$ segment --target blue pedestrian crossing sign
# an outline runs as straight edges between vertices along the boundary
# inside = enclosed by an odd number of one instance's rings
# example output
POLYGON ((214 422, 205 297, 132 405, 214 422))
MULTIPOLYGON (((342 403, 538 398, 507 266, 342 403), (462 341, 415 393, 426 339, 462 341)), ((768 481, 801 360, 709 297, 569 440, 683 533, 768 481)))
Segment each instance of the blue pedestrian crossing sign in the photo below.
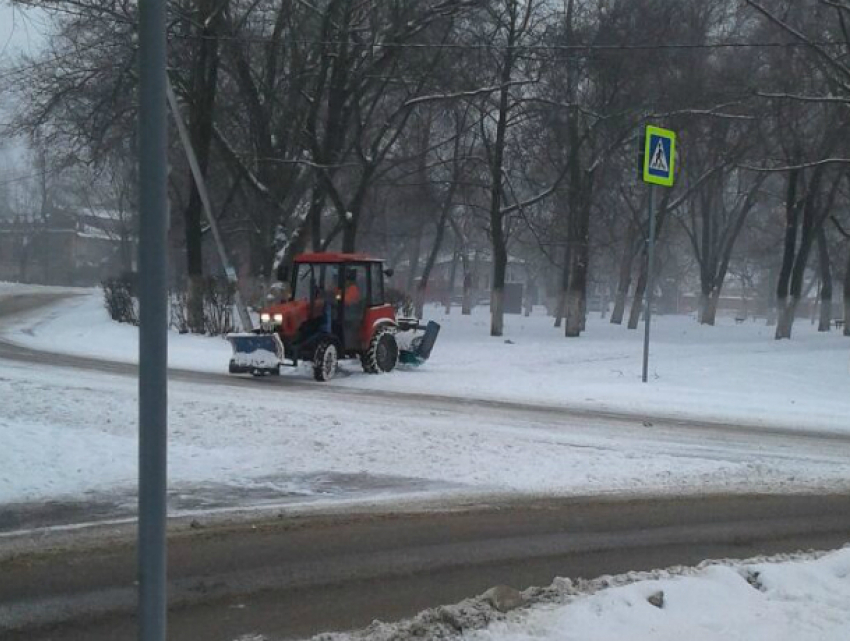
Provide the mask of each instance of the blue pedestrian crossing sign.
POLYGON ((674 171, 676 147, 676 134, 672 131, 652 126, 647 126, 646 130, 643 169, 643 179, 646 183, 672 187, 674 182, 674 171))

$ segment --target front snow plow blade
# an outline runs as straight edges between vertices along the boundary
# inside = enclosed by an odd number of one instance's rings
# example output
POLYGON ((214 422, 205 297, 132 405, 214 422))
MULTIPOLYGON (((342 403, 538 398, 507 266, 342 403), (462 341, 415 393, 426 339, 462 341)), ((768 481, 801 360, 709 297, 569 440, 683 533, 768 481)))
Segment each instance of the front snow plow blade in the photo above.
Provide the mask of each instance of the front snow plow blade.
MULTIPOLYGON (((433 321, 429 321, 426 326, 423 334, 412 339, 408 348, 400 350, 399 355, 399 361, 404 364, 411 365, 420 365, 427 361, 439 334, 441 326, 437 323, 433 321)), ((419 329, 422 327, 417 324, 413 329, 419 329)), ((403 328, 401 321, 400 328, 403 328)))
POLYGON ((233 348, 233 354, 229 364, 229 374, 245 374, 262 375, 271 374, 276 375, 280 373, 280 367, 284 358, 284 347, 277 333, 234 333, 226 335, 233 348))

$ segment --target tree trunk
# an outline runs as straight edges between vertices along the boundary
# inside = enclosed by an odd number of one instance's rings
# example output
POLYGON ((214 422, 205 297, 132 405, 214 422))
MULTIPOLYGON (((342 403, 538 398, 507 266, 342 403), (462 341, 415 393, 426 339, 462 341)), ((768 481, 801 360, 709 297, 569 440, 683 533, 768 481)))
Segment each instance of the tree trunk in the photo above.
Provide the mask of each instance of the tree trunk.
POLYGON ((572 264, 569 287, 565 303, 565 337, 578 337, 585 328, 586 316, 587 298, 588 246, 585 238, 582 242, 578 243, 572 264))
POLYGON ((30 247, 30 241, 29 237, 25 236, 21 239, 19 258, 19 282, 24 283, 28 283, 29 274, 28 265, 29 267, 30 247))
POLYGON ((790 302, 788 312, 785 316, 786 323, 783 327, 783 333, 782 338, 790 339, 794 322, 796 318, 796 310, 799 305, 800 301, 805 299, 806 297, 802 290, 804 277, 809 258, 812 241, 812 237, 811 222, 804 220, 803 229, 800 245, 795 262, 792 276, 790 292, 790 302))
POLYGON ((493 278, 491 294, 491 336, 497 337, 503 335, 504 311, 504 290, 507 261, 507 240, 505 233, 502 206, 504 162, 511 83, 516 52, 515 48, 518 26, 518 2, 510 6, 507 39, 501 64, 499 100, 495 131, 495 139, 492 144, 490 163, 490 236, 493 252, 493 278))
POLYGON ((715 287, 706 300, 706 306, 703 313, 702 324, 714 326, 716 322, 716 317, 721 291, 720 287, 715 287))
POLYGON ((808 290, 803 293, 803 282, 809 259, 812 243, 818 232, 812 228, 815 223, 812 219, 813 214, 805 213, 803 222, 800 246, 793 266, 790 291, 790 304, 786 303, 785 324, 780 323, 777 327, 777 337, 790 339, 794 322, 796 318, 796 310, 800 301, 806 299, 808 290), (783 334, 779 337, 780 324, 783 334))
POLYGON ((532 277, 526 280, 525 289, 525 301, 524 316, 529 317, 533 311, 534 299, 534 295, 536 291, 535 281, 532 277))
POLYGON ((434 242, 427 258, 419 284, 417 288, 416 305, 416 313, 418 319, 423 317, 425 297, 430 275, 439 253, 443 241, 448 215, 450 208, 450 203, 447 203, 443 210, 442 214, 437 226, 434 242))
MULTIPOLYGON (((628 329, 632 330, 637 329, 642 314, 647 284, 648 255, 647 254, 648 247, 645 242, 646 238, 642 238, 644 244, 641 256, 639 260, 640 266, 640 273, 633 297, 633 301, 629 318, 628 329)), ((668 207, 670 199, 670 190, 666 190, 665 194, 657 211, 655 235, 656 249, 662 234, 667 216, 669 212, 668 207)), ((656 281, 659 271, 659 264, 656 260, 656 281)))
MULTIPOLYGON (((285 265, 291 269, 293 265, 295 257, 299 254, 305 251, 307 239, 307 229, 310 223, 309 217, 301 221, 298 227, 292 235, 290 241, 285 247, 278 266, 281 264, 285 265)), ((269 265, 269 273, 271 277, 271 270, 274 266, 274 261, 276 257, 276 252, 273 252, 269 265)), ((257 252, 258 254, 262 252, 262 247, 257 252)), ((265 264, 260 269, 265 270, 265 264)), ((262 239, 257 240, 262 243, 262 239)))
POLYGON ((562 321, 566 308, 567 292, 569 287, 570 269, 571 254, 569 242, 565 248, 561 278, 559 290, 556 302, 554 327, 561 327, 562 321))
POLYGON ((499 337, 503 335, 503 326, 504 312, 503 308, 504 296, 504 291, 503 287, 499 288, 494 287, 491 291, 491 336, 495 337, 499 337))
POLYGON ((844 314, 843 321, 844 319, 843 335, 846 337, 850 337, 850 294, 845 293, 843 305, 844 309, 844 314))
POLYGON ((494 255, 493 274, 493 279, 491 293, 491 336, 495 337, 499 337, 503 335, 504 320, 504 288, 506 275, 507 259, 507 253, 503 250, 501 251, 496 251, 494 255))
POLYGON ((610 319, 610 323, 620 325, 622 324, 625 308, 626 300, 631 283, 631 273, 625 279, 619 281, 613 310, 612 311, 610 319))
POLYGON ((620 263, 617 288, 614 307, 609 321, 613 324, 621 325, 622 323, 628 291, 631 285, 632 273, 632 267, 635 252, 634 245, 639 230, 634 221, 631 221, 624 244, 622 257, 620 263))
POLYGON ((787 339, 791 338, 793 323, 796 316, 796 311, 799 301, 795 296, 791 296, 782 301, 778 301, 778 313, 775 338, 778 339, 787 339))
POLYGON ((412 253, 409 262, 409 272, 407 278, 405 290, 407 294, 412 294, 414 291, 414 286, 418 270, 421 257, 421 230, 419 230, 416 235, 415 241, 412 247, 412 253))
POLYGON ((843 332, 844 336, 850 337, 850 248, 848 248, 848 259, 845 271, 843 288, 844 326, 843 332))
MULTIPOLYGON (((806 194, 801 206, 794 208, 802 211, 801 237, 791 271, 789 294, 791 299, 790 305, 786 303, 785 323, 777 324, 777 339, 790 338, 797 305, 806 297, 802 290, 804 278, 812 245, 834 203, 841 177, 836 178, 825 203, 820 205, 821 185, 826 165, 818 165, 813 171, 806 189, 806 194)), ((839 136, 829 133, 826 139, 827 152, 830 152, 839 136)), ((788 250, 788 240, 786 234, 786 254, 788 250)), ((792 245, 791 254, 795 253, 792 245)))
MULTIPOLYGON (((367 167, 364 171, 360 179, 360 183, 354 196, 348 206, 348 209, 344 212, 340 212, 341 218, 343 236, 342 241, 342 251, 346 253, 354 253, 356 250, 356 245, 357 235, 362 213, 367 201, 369 183, 373 170, 367 167)), ((336 202, 340 202, 338 198, 336 202)))
POLYGON ((818 332, 829 332, 832 319, 832 299, 833 289, 832 276, 825 230, 823 224, 818 231, 817 240, 821 285, 820 300, 820 314, 818 332))
POLYGON ((786 193, 786 221, 782 262, 776 290, 776 303, 777 319, 775 337, 778 340, 790 337, 790 326, 787 321, 787 314, 789 287, 796 249, 799 212, 799 208, 796 195, 799 170, 793 169, 789 171, 786 193))
POLYGON ((463 278, 462 309, 461 313, 466 316, 471 315, 472 305, 472 273, 471 273, 469 257, 465 249, 464 249, 461 256, 464 277, 463 278))
POLYGON ((587 307, 586 298, 586 291, 580 287, 571 285, 567 293, 565 304, 566 309, 565 320, 565 337, 570 338, 575 337, 579 337, 584 328, 587 307))
POLYGON ((346 212, 343 224, 343 228, 342 251, 346 253, 352 253, 356 251, 357 222, 359 217, 358 213, 352 212, 346 212))
MULTIPOLYGON (((190 82, 191 92, 188 97, 190 138, 202 177, 206 180, 209 157, 213 134, 213 118, 216 96, 219 59, 218 42, 215 38, 203 37, 197 42, 197 50, 193 62, 190 82)), ((194 178, 190 175, 190 192, 188 205, 184 213, 184 230, 188 279, 187 302, 187 319, 189 330, 194 333, 203 333, 205 329, 203 303, 202 201, 194 178)), ((202 0, 199 4, 202 36, 214 36, 217 19, 208 20, 215 10, 215 3, 210 0, 202 0)))
POLYGON ((771 327, 775 326, 777 319, 777 303, 775 295, 776 291, 772 285, 774 281, 775 271, 775 267, 771 266, 768 273, 768 289, 766 297, 767 302, 766 317, 766 326, 771 327))
POLYGON ((186 300, 187 326, 192 333, 197 333, 201 334, 205 331, 204 308, 204 298, 203 275, 193 274, 189 274, 187 280, 187 296, 186 300))
POLYGON ((445 310, 445 314, 449 315, 451 312, 452 301, 454 293, 457 270, 457 267, 460 251, 456 246, 453 256, 449 276, 449 280, 447 284, 444 304, 445 310))
POLYGON ((325 200, 325 193, 321 181, 316 181, 312 191, 310 207, 307 217, 309 221, 309 225, 312 251, 317 252, 321 251, 322 247, 322 241, 321 218, 325 200))
POLYGON ((709 306, 709 293, 704 285, 701 288, 699 300, 698 305, 698 322, 701 324, 705 324, 706 313, 709 306))
POLYGON ((635 290, 633 294, 633 298, 628 325, 628 329, 633 330, 637 329, 640 321, 643 304, 644 296, 647 284, 647 267, 645 258, 641 263, 641 269, 635 290))

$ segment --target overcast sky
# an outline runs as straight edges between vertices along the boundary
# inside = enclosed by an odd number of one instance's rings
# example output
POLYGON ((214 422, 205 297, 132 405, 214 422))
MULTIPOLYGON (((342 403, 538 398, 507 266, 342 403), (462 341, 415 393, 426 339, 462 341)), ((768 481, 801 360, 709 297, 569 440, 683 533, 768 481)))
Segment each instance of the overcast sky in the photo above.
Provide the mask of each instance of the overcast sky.
MULTIPOLYGON (((3 70, 18 61, 21 55, 28 54, 32 55, 37 53, 44 39, 41 32, 44 28, 40 12, 31 10, 24 11, 18 7, 13 7, 8 0, 0 0, 0 79, 2 77, 3 70)), ((31 168, 20 166, 23 164, 24 150, 21 142, 0 139, 0 172, 6 177, 28 172, 31 168)), ((9 99, 0 80, 0 123, 8 122, 10 116, 9 99)))
POLYGON ((25 12, 19 7, 12 7, 8 0, 0 0, 0 53, 0 64, 6 65, 21 53, 34 53, 38 51, 42 38, 40 31, 42 27, 39 12, 30 10, 25 12))

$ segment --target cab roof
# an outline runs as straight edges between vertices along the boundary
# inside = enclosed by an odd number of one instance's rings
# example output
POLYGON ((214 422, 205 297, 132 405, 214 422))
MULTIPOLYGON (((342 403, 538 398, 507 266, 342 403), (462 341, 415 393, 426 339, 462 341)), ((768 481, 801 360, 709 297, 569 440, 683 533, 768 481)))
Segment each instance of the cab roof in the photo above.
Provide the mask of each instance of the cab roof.
POLYGON ((296 256, 294 260, 295 264, 308 263, 343 263, 366 262, 383 262, 382 259, 375 258, 366 254, 358 253, 319 252, 318 252, 314 253, 306 253, 296 256))

